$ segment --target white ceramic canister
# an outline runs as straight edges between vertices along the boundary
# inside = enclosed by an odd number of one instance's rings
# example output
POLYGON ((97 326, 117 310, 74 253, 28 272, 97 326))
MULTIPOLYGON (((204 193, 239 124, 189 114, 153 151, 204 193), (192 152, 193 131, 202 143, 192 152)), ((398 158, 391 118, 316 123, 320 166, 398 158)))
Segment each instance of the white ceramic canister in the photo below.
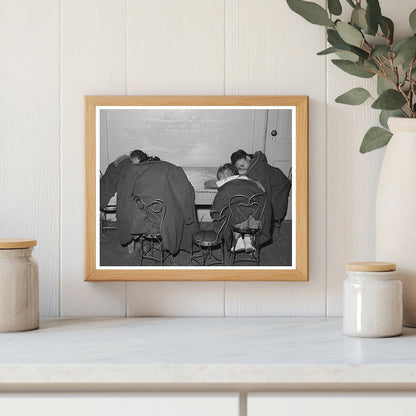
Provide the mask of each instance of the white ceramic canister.
POLYGON ((38 265, 31 255, 33 248, 36 244, 36 240, 12 239, 0 239, 0 332, 14 332, 32 330, 39 327, 39 296, 38 265))
POLYGON ((402 295, 402 283, 398 278, 395 264, 383 262, 359 262, 346 265, 348 277, 344 282, 343 291, 343 331, 345 335, 357 337, 388 337, 400 335, 402 331, 403 312, 402 295))

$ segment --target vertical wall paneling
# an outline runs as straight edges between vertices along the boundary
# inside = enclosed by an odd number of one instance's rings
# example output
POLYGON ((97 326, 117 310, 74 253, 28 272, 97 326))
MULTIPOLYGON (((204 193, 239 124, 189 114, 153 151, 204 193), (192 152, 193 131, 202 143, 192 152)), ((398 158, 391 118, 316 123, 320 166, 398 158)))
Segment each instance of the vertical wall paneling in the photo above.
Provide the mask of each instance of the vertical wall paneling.
POLYGON ((61 182, 62 216, 62 315, 67 316, 98 315, 125 315, 125 283, 99 283, 84 282, 84 164, 83 95, 109 95, 126 93, 126 0, 62 0, 62 19, 61 90, 62 110, 61 114, 62 132, 62 178, 61 182))
MULTIPOLYGON (((342 282, 345 278, 344 265, 346 261, 370 259, 374 256, 374 209, 378 175, 384 150, 362 155, 358 151, 363 134, 377 119, 378 113, 370 108, 370 101, 364 106, 351 107, 335 104, 334 98, 357 85, 375 91, 374 83, 344 74, 316 52, 326 47, 324 29, 310 24, 288 9, 286 0, 88 0, 3 0, 0 47, 2 90, 0 101, 0 187, 3 197, 0 212, 0 237, 33 237, 39 241, 34 254, 40 265, 40 301, 42 316, 55 316, 61 310, 63 315, 124 315, 127 306, 130 315, 325 315, 340 315, 342 307, 342 282), (84 94, 305 94, 310 96, 310 279, 308 283, 215 282, 84 283, 84 166, 83 99, 84 94)), ((399 8, 394 1, 380 0, 382 11, 394 21, 396 38, 411 34, 407 17, 414 6, 414 0, 401 0, 399 8)))
MULTIPOLYGON (((351 261, 374 260, 374 225, 375 203, 379 172, 384 152, 383 148, 363 155, 359 153, 360 144, 365 133, 371 126, 377 125, 379 111, 371 109, 371 99, 361 106, 348 106, 335 103, 336 97, 352 88, 359 87, 367 88, 376 97, 376 78, 364 79, 351 76, 339 70, 328 59, 328 83, 327 128, 328 132, 327 155, 328 172, 327 177, 328 196, 327 201, 327 246, 328 314, 334 316, 342 314, 342 284, 345 277, 345 263, 351 261)), ((391 18, 395 25, 395 39, 411 35, 408 17, 414 6, 414 0, 402 0, 398 8, 396 3, 385 0, 379 0, 383 14, 391 18)))
POLYGON ((222 95, 224 91, 224 0, 167 0, 128 0, 128 94, 158 95, 222 95))
POLYGON ((325 231, 326 221, 326 190, 325 186, 326 164, 326 108, 325 104, 326 78, 325 61, 316 56, 316 51, 325 48, 325 32, 309 24, 290 10, 284 0, 226 0, 226 94, 231 95, 245 94, 262 95, 309 95, 310 99, 310 166, 309 170, 310 186, 310 281, 305 283, 296 282, 290 283, 226 282, 226 315, 325 315, 326 270, 325 265, 326 235, 325 231))
MULTIPOLYGON (((153 1, 141 0, 128 0, 128 37, 127 52, 128 94, 165 95, 222 95, 224 91, 224 0, 207 1, 203 0, 157 0, 153 1)), ((135 282, 127 284, 127 293, 128 315, 133 316, 141 315, 148 316, 160 315, 173 316, 224 316, 224 282, 135 282)))
POLYGON ((179 316, 183 317, 200 316, 224 316, 224 282, 136 282, 134 283, 128 283, 127 298, 127 316, 179 316))
POLYGON ((59 208, 59 154, 60 150, 59 137, 59 1, 51 0, 40 0, 36 2, 25 0, 6 0, 1 2, 0 47, 0 78, 2 82, 0 98, 0 189, 2 194, 0 209, 0 238, 25 237, 37 239, 38 245, 33 252, 39 264, 40 288, 40 312, 42 316, 57 316, 59 312, 59 208))

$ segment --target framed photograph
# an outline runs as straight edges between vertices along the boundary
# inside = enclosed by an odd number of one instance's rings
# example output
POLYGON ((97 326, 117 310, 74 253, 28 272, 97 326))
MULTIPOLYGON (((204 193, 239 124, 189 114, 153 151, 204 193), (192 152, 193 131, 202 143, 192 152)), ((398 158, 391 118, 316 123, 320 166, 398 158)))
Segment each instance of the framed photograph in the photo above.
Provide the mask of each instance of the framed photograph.
POLYGON ((222 280, 249 281, 308 281, 308 96, 85 96, 86 272, 85 281, 144 281, 148 280, 181 281, 222 280))

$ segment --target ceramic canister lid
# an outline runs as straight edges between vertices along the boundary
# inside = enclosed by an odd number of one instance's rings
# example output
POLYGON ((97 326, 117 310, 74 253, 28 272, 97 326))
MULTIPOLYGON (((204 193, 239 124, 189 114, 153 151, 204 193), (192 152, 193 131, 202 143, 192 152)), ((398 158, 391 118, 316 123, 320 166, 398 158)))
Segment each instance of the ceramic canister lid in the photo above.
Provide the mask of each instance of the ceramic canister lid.
POLYGON ((387 272, 396 270, 396 264, 389 262, 353 262, 346 264, 346 271, 369 272, 387 272))
POLYGON ((14 238, 16 239, 11 238, 13 239, 0 239, 0 249, 23 249, 33 247, 37 245, 37 241, 32 239, 20 239, 14 238))

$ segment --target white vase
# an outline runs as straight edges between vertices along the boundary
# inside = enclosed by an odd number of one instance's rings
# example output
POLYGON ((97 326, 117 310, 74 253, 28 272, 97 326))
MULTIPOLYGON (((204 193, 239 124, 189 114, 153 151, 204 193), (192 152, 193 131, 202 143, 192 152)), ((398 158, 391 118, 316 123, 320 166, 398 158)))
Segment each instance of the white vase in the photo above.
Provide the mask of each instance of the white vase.
POLYGON ((396 262, 399 276, 403 283, 404 326, 416 327, 416 119, 391 117, 387 122, 393 135, 386 149, 381 169, 376 202, 376 260, 396 262))

